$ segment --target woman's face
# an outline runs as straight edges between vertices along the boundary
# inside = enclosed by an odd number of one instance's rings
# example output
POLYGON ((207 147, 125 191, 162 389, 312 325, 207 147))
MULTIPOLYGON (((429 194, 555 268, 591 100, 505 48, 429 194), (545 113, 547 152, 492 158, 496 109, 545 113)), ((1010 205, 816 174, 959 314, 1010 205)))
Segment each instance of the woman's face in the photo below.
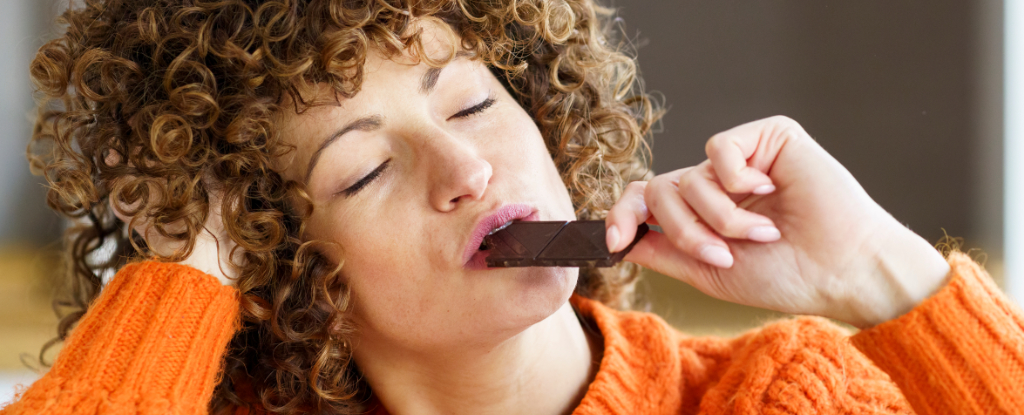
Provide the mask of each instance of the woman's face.
MULTIPOLYGON (((534 121, 481 62, 458 57, 438 72, 406 55, 387 58, 371 51, 367 58, 362 89, 351 99, 341 98, 339 106, 318 106, 297 116, 293 111, 282 115, 279 125, 285 141, 297 147, 278 164, 286 178, 306 182, 315 210, 307 225, 307 238, 336 242, 341 246, 342 275, 351 290, 359 341, 425 351, 450 348, 452 344, 485 344, 504 340, 552 314, 570 297, 578 277, 576 268, 526 268, 484 269, 477 249, 483 234, 509 219, 544 220, 575 220, 573 205, 534 121)), ((450 53, 449 40, 427 25, 423 38, 427 55, 439 57, 450 53)))

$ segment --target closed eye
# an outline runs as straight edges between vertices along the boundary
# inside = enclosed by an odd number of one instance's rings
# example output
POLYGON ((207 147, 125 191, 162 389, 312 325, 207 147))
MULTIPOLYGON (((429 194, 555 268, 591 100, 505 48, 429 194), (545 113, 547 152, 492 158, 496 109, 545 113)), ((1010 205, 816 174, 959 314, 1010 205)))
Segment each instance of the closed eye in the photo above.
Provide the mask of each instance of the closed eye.
POLYGON ((389 165, 391 160, 389 159, 383 163, 374 170, 349 187, 340 192, 346 197, 351 196, 369 184, 383 173, 389 165))
POLYGON ((471 107, 458 112, 448 119, 457 118, 462 118, 466 117, 482 112, 493 105, 497 100, 493 97, 489 97, 480 103, 475 105, 471 107))

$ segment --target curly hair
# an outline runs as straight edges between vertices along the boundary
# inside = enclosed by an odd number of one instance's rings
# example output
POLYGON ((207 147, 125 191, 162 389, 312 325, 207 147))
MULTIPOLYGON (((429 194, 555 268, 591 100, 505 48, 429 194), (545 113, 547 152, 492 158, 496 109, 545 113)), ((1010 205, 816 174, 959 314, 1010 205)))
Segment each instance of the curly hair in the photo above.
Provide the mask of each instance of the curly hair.
MULTIPOLYGON (((307 212, 296 212, 286 201, 304 195, 302 184, 285 180, 271 168, 271 160, 291 149, 279 139, 272 120, 281 111, 301 111, 322 103, 312 101, 316 85, 332 87, 336 97, 352 97, 360 91, 366 54, 371 47, 389 56, 421 47, 418 31, 409 29, 414 18, 437 19, 461 41, 460 47, 488 65, 537 124, 581 218, 602 218, 629 181, 650 176, 645 138, 662 111, 641 91, 634 62, 621 43, 612 42, 613 12, 588 0, 519 0, 476 2, 461 0, 86 0, 81 7, 70 7, 58 20, 67 30, 39 50, 29 69, 39 95, 38 113, 28 153, 32 171, 48 180, 48 205, 75 223, 66 233, 66 284, 53 304, 61 318, 57 336, 42 351, 64 340, 100 291, 104 279, 127 262, 142 258, 175 262, 189 255, 217 199, 224 227, 244 258, 237 285, 241 295, 242 327, 230 344, 222 377, 209 408, 216 412, 238 405, 257 405, 273 413, 355 413, 371 393, 352 362, 348 339, 353 329, 346 319, 349 295, 339 276, 339 267, 317 253, 316 242, 300 239, 307 212), (148 218, 161 235, 184 242, 186 248, 167 258, 155 253, 112 212, 111 203, 132 207, 127 216, 148 218)), ((628 308, 639 268, 627 263, 615 269, 582 269, 576 293, 618 308, 628 308)))

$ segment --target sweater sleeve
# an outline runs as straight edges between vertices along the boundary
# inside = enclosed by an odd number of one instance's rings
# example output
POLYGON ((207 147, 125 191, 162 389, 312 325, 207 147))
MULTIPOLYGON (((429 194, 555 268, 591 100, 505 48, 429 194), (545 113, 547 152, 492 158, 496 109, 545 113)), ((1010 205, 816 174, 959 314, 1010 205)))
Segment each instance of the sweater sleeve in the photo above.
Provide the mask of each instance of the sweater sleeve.
POLYGON ((215 278, 187 266, 166 263, 144 262, 125 266, 104 289, 81 320, 60 352, 51 370, 29 387, 12 403, 0 410, 1 415, 26 414, 98 414, 102 413, 181 414, 205 414, 220 372, 223 354, 238 325, 239 296, 234 288, 222 285, 215 278))
POLYGON ((903 316, 862 331, 851 338, 853 344, 894 380, 918 414, 1021 414, 1024 409, 1024 313, 998 289, 984 270, 963 253, 954 252, 948 257, 953 276, 947 286, 903 316))

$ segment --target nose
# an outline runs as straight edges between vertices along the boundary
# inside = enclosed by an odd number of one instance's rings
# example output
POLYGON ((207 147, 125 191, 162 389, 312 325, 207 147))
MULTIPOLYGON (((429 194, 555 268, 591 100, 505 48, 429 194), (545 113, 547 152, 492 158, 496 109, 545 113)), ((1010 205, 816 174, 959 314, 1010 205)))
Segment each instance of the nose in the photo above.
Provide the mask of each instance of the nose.
POLYGON ((430 193, 429 197, 432 207, 441 212, 449 212, 470 201, 482 199, 490 182, 493 172, 491 164, 479 154, 478 150, 467 141, 445 134, 438 134, 429 141, 427 153, 432 160, 428 160, 427 168, 430 173, 428 177, 430 193))

